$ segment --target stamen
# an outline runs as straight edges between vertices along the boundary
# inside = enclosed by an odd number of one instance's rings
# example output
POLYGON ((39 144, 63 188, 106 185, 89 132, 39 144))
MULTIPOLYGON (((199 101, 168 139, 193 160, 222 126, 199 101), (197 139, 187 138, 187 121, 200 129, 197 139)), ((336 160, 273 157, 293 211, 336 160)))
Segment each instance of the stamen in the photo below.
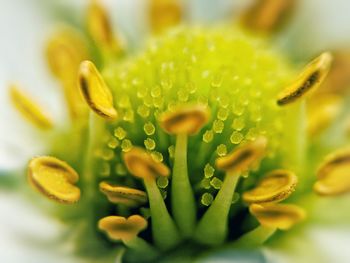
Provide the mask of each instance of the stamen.
POLYGON ((266 175, 258 184, 255 188, 244 193, 243 196, 243 200, 248 203, 260 203, 279 202, 285 199, 290 196, 290 195, 295 189, 298 180, 297 176, 293 173, 289 171, 285 170, 274 170, 266 175))
POLYGON ((134 147, 128 152, 124 154, 124 161, 129 172, 136 177, 143 179, 148 196, 151 210, 153 238, 156 245, 162 250, 166 250, 175 246, 180 240, 179 234, 174 222, 170 216, 156 182, 156 177, 161 176, 169 176, 169 168, 162 163, 154 161, 150 154, 139 148, 134 147))
POLYGON ((180 4, 177 0, 150 0, 150 22, 152 30, 156 33, 160 33, 171 27, 176 25, 180 22, 182 15, 182 10, 180 4))
POLYGON ((337 95, 326 93, 315 96, 309 101, 307 110, 308 124, 307 128, 309 136, 313 137, 314 136, 319 134, 326 129, 339 114, 341 110, 342 104, 342 98, 337 95))
POLYGON ((145 192, 143 191, 127 187, 120 186, 111 184, 107 182, 104 181, 99 184, 100 191, 106 195, 109 201, 115 204, 123 204, 130 207, 136 207, 141 205, 147 202, 147 196, 145 192))
POLYGON ((153 260, 158 254, 156 250, 150 245, 145 241, 137 236, 140 232, 147 228, 148 223, 144 218, 138 215, 133 215, 127 218, 119 216, 108 216, 103 218, 99 220, 98 224, 98 228, 102 231, 106 233, 111 240, 117 241, 121 240, 127 247, 142 255, 144 259, 153 260))
POLYGON ((278 30, 285 22, 292 12, 294 8, 296 1, 294 0, 285 0, 281 1, 269 0, 258 0, 244 13, 241 20, 244 25, 245 26, 253 31, 269 33, 278 30))
POLYGON ((107 13, 106 9, 102 6, 98 0, 92 0, 90 5, 88 9, 87 18, 87 27, 90 35, 97 45, 99 46, 104 50, 111 51, 117 53, 121 52, 123 50, 124 46, 120 39, 116 39, 113 33, 112 25, 107 13))
POLYGON ((330 69, 333 58, 330 52, 324 52, 305 67, 302 72, 299 76, 297 80, 280 93, 277 99, 277 104, 281 106, 294 102, 303 97, 312 90, 316 90, 322 83, 327 75, 330 69))
POLYGON ((176 134, 176 135, 180 134, 193 135, 197 134, 202 127, 208 122, 209 118, 209 113, 208 108, 202 105, 186 105, 178 108, 171 112, 165 112, 160 118, 160 123, 162 127, 167 133, 172 134, 176 134))
POLYGON ((317 194, 325 196, 335 196, 350 192, 350 180, 348 174, 350 167, 350 148, 346 148, 337 151, 327 156, 325 160, 318 170, 317 175, 318 178, 316 183, 314 185, 314 190, 317 194))
POLYGON ((261 225, 267 227, 283 230, 288 230, 297 223, 305 219, 306 215, 304 210, 300 207, 295 205, 287 204, 271 204, 262 206, 257 204, 252 204, 249 208, 251 214, 254 215, 261 225))
POLYGON ((53 125, 51 118, 46 115, 45 111, 38 106, 34 101, 21 91, 14 85, 11 85, 10 90, 10 94, 11 100, 14 105, 16 108, 22 115, 24 117, 28 120, 33 124, 39 128, 47 130, 47 129, 51 129, 53 125))
POLYGON ((70 114, 73 119, 80 118, 86 116, 87 110, 86 104, 81 96, 78 88, 76 84, 76 77, 80 63, 88 58, 88 51, 84 39, 80 37, 79 33, 71 29, 64 28, 55 33, 47 42, 46 51, 46 58, 52 73, 57 77, 63 87, 66 101, 69 108, 70 114))
POLYGON ((212 204, 205 213, 198 225, 195 231, 195 239, 199 242, 209 245, 218 245, 223 243, 228 233, 228 216, 237 183, 242 174, 247 171, 259 161, 265 154, 267 141, 264 137, 260 137, 252 142, 240 147, 227 156, 221 157, 216 160, 216 168, 226 171, 226 175, 221 187, 212 204), (220 224, 212 224, 212 222, 220 222, 220 224))
POLYGON ((259 137, 254 141, 245 145, 241 146, 232 152, 232 153, 220 158, 216 159, 216 164, 217 168, 222 170, 229 171, 234 171, 238 173, 242 173, 250 169, 252 165, 262 158, 265 153, 267 142, 266 137, 259 137))
POLYGON ((117 116, 117 112, 113 105, 113 98, 110 90, 105 83, 102 77, 98 71, 93 63, 89 61, 83 61, 80 66, 79 73, 79 77, 80 89, 87 103, 94 112, 100 116, 107 119, 114 120, 117 116))
POLYGON ((36 189, 49 198, 60 203, 68 204, 72 204, 77 202, 80 198, 80 189, 74 185, 78 181, 79 177, 75 170, 66 163, 56 158, 52 157, 44 156, 40 156, 42 157, 37 157, 31 160, 28 167, 28 179, 36 189))
POLYGON ((175 220, 184 237, 190 237, 194 229, 196 220, 196 206, 193 192, 188 175, 187 160, 187 147, 188 135, 195 135, 206 124, 209 118, 209 112, 206 106, 200 105, 185 105, 187 106, 180 107, 173 112, 165 112, 160 118, 160 124, 166 132, 177 135, 176 142, 174 164, 173 169, 171 195, 172 193, 172 207, 175 220))

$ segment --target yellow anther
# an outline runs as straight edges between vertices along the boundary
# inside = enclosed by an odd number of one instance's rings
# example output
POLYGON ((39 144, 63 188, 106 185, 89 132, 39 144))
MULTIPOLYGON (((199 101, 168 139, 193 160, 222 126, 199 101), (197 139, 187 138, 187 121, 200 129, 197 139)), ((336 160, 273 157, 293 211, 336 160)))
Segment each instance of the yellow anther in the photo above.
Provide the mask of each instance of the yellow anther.
POLYGON ((80 66, 79 73, 79 77, 80 89, 87 103, 93 111, 99 115, 104 118, 114 120, 117 116, 117 112, 113 105, 113 99, 112 94, 110 90, 107 86, 102 77, 96 68, 94 64, 90 61, 83 61, 80 66))
POLYGON ((68 79, 76 79, 76 76, 80 63, 88 58, 88 53, 87 49, 86 44, 82 38, 80 37, 79 32, 76 32, 72 29, 64 28, 55 33, 52 37, 48 40, 46 48, 46 55, 49 66, 53 74, 57 77, 62 81, 66 81, 68 79))
POLYGON ((279 29, 284 23, 293 11, 296 0, 285 0, 281 1, 269 0, 259 0, 254 2, 254 4, 243 14, 242 19, 242 23, 248 28, 255 31, 268 33, 279 29))
POLYGON ((127 218, 119 216, 108 216, 103 218, 99 220, 98 224, 98 228, 106 233, 110 239, 115 241, 122 240, 123 242, 127 242, 137 237, 140 232, 147 228, 148 223, 144 218, 138 215, 133 215, 127 218))
POLYGON ((251 214, 254 215, 261 225, 264 226, 282 230, 287 230, 299 222, 305 219, 306 215, 305 211, 300 207, 295 205, 287 204, 270 204, 266 205, 252 204, 249 208, 251 214))
POLYGON ((293 173, 289 171, 285 170, 274 170, 266 175, 258 184, 255 188, 244 193, 243 196, 243 200, 248 203, 260 203, 279 202, 285 199, 290 196, 290 195, 295 189, 298 180, 297 176, 293 173))
POLYGON ((249 170, 255 164, 262 159, 266 152, 267 141, 265 137, 258 137, 255 141, 251 142, 239 147, 229 154, 223 157, 218 158, 216 161, 216 168, 227 171, 234 171, 242 173, 249 170))
POLYGON ((112 27, 111 22, 105 9, 98 0, 92 0, 90 5, 88 9, 87 18, 87 27, 90 35, 97 45, 104 49, 110 50, 111 51, 118 52, 122 51, 123 47, 121 40, 115 38, 112 27))
POLYGON ((329 126, 333 120, 337 117, 341 110, 342 102, 342 98, 339 96, 334 94, 330 94, 324 93, 326 94, 320 94, 314 97, 309 101, 307 114, 308 120, 308 134, 311 136, 317 135, 329 126))
POLYGON ((43 156, 41 157, 37 157, 31 160, 29 164, 28 171, 28 176, 29 180, 36 189, 49 198, 56 201, 60 203, 71 204, 77 202, 80 198, 80 189, 74 185, 78 181, 79 177, 75 170, 66 163, 54 157, 43 156))
POLYGON ((49 116, 47 116, 45 111, 38 106, 35 101, 34 101, 29 97, 21 91, 14 85, 13 84, 10 88, 10 95, 12 103, 13 103, 16 108, 22 115, 24 117, 28 120, 33 124, 42 129, 48 129, 52 128, 53 125, 51 120, 49 116))
POLYGON ((144 151, 143 149, 134 147, 128 152, 124 154, 124 160, 127 168, 132 175, 145 179, 147 179, 159 176, 168 176, 170 172, 168 167, 161 162, 157 162, 152 158, 150 154, 144 151))
POLYGON ((160 118, 160 123, 162 127, 167 133, 172 134, 182 134, 193 135, 199 132, 200 129, 208 122, 209 118, 209 113, 208 108, 202 105, 188 105, 186 106, 179 107, 172 112, 169 111, 162 114, 160 118))
POLYGON ((139 206, 147 202, 147 196, 145 192, 140 190, 135 189, 116 185, 104 181, 99 184, 100 191, 106 195, 109 201, 115 204, 123 204, 130 207, 134 207, 139 206))
POLYGON ((316 89, 320 86, 327 75, 330 69, 333 58, 330 52, 324 52, 305 67, 302 72, 296 80, 289 86, 280 93, 277 99, 277 104, 281 106, 291 103, 301 98, 311 91, 316 89))
POLYGON ((177 25, 181 21, 182 12, 180 4, 178 0, 150 0, 150 22, 152 30, 156 33, 160 33, 170 27, 177 25))
POLYGON ((79 32, 77 32, 72 29, 64 28, 55 33, 47 42, 46 51, 46 55, 49 66, 52 72, 59 80, 63 88, 66 101, 69 108, 70 115, 73 119, 86 116, 87 111, 88 109, 83 99, 80 94, 79 89, 76 84, 76 78, 80 63, 84 60, 88 59, 88 53, 85 41, 80 37, 79 32))
POLYGON ((346 148, 337 151, 327 156, 325 160, 318 170, 317 175, 318 179, 314 186, 314 191, 320 195, 329 196, 341 195, 350 191, 350 180, 349 176, 350 162, 350 148, 346 148))

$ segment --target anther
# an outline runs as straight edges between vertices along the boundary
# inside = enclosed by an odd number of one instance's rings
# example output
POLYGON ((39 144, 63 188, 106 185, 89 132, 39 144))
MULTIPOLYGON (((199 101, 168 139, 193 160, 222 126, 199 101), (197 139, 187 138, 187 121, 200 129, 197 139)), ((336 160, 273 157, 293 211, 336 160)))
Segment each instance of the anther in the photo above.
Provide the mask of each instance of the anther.
POLYGON ((277 100, 277 104, 281 106, 294 102, 303 97, 311 91, 317 89, 321 85, 328 73, 330 69, 333 58, 330 52, 324 52, 305 67, 302 72, 297 79, 279 94, 277 100))
POLYGON ((147 196, 145 192, 140 190, 122 186, 112 184, 108 182, 104 181, 99 184, 100 191, 105 194, 109 201, 115 204, 123 204, 130 207, 136 207, 141 205, 147 202, 147 196))
POLYGON ((39 191, 44 195, 51 199, 60 203, 69 204, 76 203, 80 198, 80 189, 74 185, 78 180, 79 177, 75 170, 66 163, 56 158, 47 156, 40 156, 32 159, 29 164, 28 169, 28 178, 32 185, 39 191))
POLYGON ((298 180, 296 175, 290 171, 284 170, 274 170, 266 175, 260 181, 256 187, 248 191, 243 194, 243 200, 248 203, 260 203, 279 202, 287 198, 295 189, 298 180))
POLYGON ((87 103, 93 111, 97 114, 102 117, 110 120, 114 120, 117 116, 117 112, 113 105, 113 99, 112 94, 110 90, 104 81, 101 75, 96 68, 94 64, 90 61, 84 61, 80 64, 79 75, 79 79, 80 89, 87 103))
POLYGON ((16 108, 22 115, 24 117, 36 126, 42 129, 49 129, 53 127, 52 121, 49 116, 47 116, 44 110, 38 106, 36 102, 35 102, 29 97, 21 91, 14 85, 13 84, 10 88, 10 94, 11 100, 14 105, 16 108))

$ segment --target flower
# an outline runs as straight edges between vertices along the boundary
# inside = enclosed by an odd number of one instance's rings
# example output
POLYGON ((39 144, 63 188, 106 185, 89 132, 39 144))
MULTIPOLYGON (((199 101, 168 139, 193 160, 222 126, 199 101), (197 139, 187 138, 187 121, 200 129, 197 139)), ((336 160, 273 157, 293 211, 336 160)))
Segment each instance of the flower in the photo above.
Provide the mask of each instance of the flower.
MULTIPOLYGON (((88 221, 88 228, 79 233, 79 237, 88 237, 109 245, 116 240, 121 240, 128 249, 124 258, 128 261, 146 260, 137 252, 149 252, 151 261, 161 259, 171 250, 181 254, 183 247, 189 244, 194 247, 192 256, 199 256, 203 248, 232 243, 233 248, 248 238, 248 243, 259 245, 266 240, 258 240, 263 236, 269 237, 277 229, 287 229, 305 217, 303 210, 297 206, 275 203, 287 198, 295 188, 296 180, 290 185, 289 180, 269 180, 269 176, 261 180, 272 184, 278 198, 261 202, 243 200, 250 204, 250 211, 262 225, 255 231, 257 223, 241 220, 235 224, 235 234, 230 221, 237 220, 238 216, 250 217, 245 204, 240 198, 240 194, 255 193, 250 188, 268 171, 283 167, 295 171, 300 178, 310 166, 303 161, 306 154, 305 104, 307 95, 321 85, 331 67, 332 54, 325 52, 308 64, 296 80, 294 70, 282 55, 268 48, 267 42, 247 33, 240 27, 193 28, 181 27, 152 40, 147 49, 135 57, 128 57, 120 47, 119 39, 113 36, 102 7, 93 2, 88 16, 90 36, 97 48, 100 72, 91 60, 78 61, 85 56, 83 42, 75 41, 75 34, 63 33, 57 43, 51 41, 47 55, 54 73, 63 84, 73 124, 64 134, 59 132, 53 137, 50 154, 61 157, 36 157, 30 163, 28 175, 35 188, 48 197, 62 203, 75 203, 74 211, 69 207, 60 209, 58 216, 64 219, 69 214, 75 222, 88 221), (112 202, 98 191, 106 180, 108 185, 117 184, 119 188, 135 193, 146 191, 149 207, 122 202, 117 198, 112 202), (152 223, 140 240, 137 236, 146 226, 149 215, 152 223), (74 74, 79 76, 79 89, 74 85, 74 74), (62 141, 70 142, 70 149, 61 146, 62 141), (97 226, 104 231, 111 240, 99 233, 97 226), (278 95, 280 87, 292 84, 278 95), (80 90, 84 99, 77 95, 80 90), (131 224, 136 220, 139 224, 131 224)), ((42 120, 43 112, 27 96, 12 96, 18 108, 29 115, 31 121, 42 120)), ((297 195, 302 196, 308 190, 309 178, 302 177, 303 188, 297 195)), ((84 246, 84 239, 79 239, 78 244, 84 246)), ((262 187, 263 193, 270 188, 262 187)), ((21 94, 16 88, 14 94, 21 94)), ((287 172, 282 177, 291 175, 287 172)))

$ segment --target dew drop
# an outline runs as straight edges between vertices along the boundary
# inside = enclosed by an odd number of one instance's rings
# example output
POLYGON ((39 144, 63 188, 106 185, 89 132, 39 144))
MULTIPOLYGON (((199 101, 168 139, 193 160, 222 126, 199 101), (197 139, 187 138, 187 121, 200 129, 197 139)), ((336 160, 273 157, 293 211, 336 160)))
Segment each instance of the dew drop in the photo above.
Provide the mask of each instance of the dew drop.
POLYGON ((154 134, 155 132, 155 127, 152 122, 148 122, 144 124, 144 127, 143 127, 146 134, 147 135, 149 136, 154 134))
POLYGON ((167 177, 161 176, 157 178, 157 183, 158 187, 163 189, 167 187, 169 183, 169 181, 167 177))
POLYGON ((207 178, 211 178, 214 174, 215 170, 208 162, 205 166, 204 171, 204 177, 207 178))
POLYGON ((125 138, 122 142, 121 147, 123 152, 127 152, 131 150, 132 146, 132 144, 130 140, 126 139, 125 138))
POLYGON ((238 144, 242 142, 240 141, 242 141, 244 137, 240 132, 236 131, 235 131, 231 134, 230 139, 231 143, 234 144, 238 144))
POLYGON ((144 140, 144 144, 147 150, 154 150, 156 146, 156 144, 154 140, 150 138, 146 138, 148 139, 144 140))
POLYGON ((222 182, 219 178, 215 177, 212 179, 211 178, 210 184, 213 188, 219 190, 221 188, 222 184, 222 182))
POLYGON ((224 122, 220 120, 215 120, 213 124, 213 131, 216 133, 222 133, 222 132, 224 128, 224 122))
POLYGON ((210 206, 214 199, 213 195, 210 193, 204 193, 201 198, 201 203, 205 206, 210 206))
POLYGON ((227 149, 226 145, 222 144, 221 144, 217 146, 217 150, 216 150, 218 155, 221 156, 225 156, 227 153, 227 149))
POLYGON ((203 141, 207 143, 211 142, 213 140, 214 134, 212 130, 207 130, 203 135, 203 141))
POLYGON ((122 127, 119 127, 114 130, 114 134, 119 140, 123 140, 126 136, 127 133, 126 132, 122 127))

